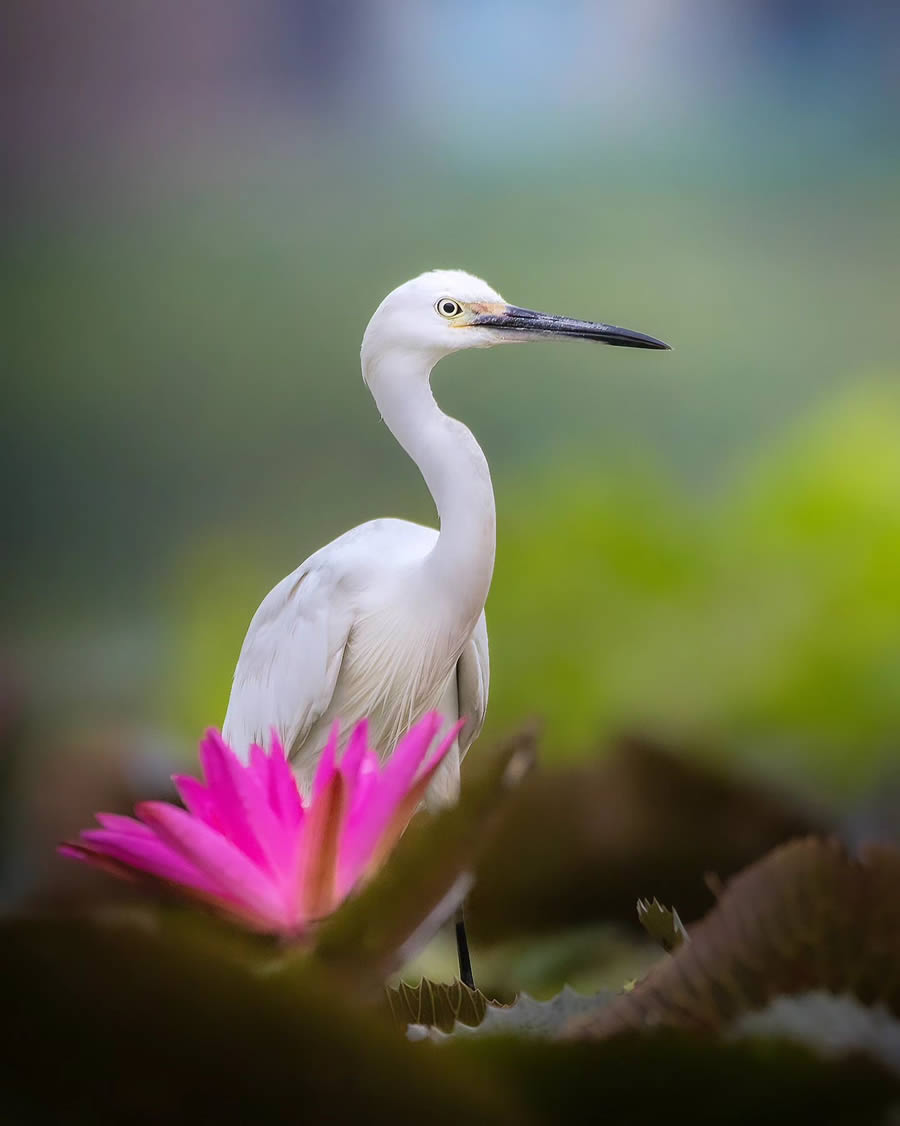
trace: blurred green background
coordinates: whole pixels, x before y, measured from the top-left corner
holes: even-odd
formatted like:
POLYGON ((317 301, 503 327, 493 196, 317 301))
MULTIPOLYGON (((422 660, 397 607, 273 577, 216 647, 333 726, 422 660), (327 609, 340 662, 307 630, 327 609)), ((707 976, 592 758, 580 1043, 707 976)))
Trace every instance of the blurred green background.
POLYGON ((501 3, 325 5, 234 0, 185 8, 171 0, 143 6, 39 1, 12 13, 4 118, 9 171, 0 284, 6 317, 6 393, 1 422, 3 666, 43 728, 60 734, 118 725, 189 757, 204 726, 222 722, 233 666, 251 613, 268 589, 321 543, 376 514, 435 520, 420 477, 384 429, 359 375, 358 347, 367 319, 386 291, 427 267, 458 266, 482 275, 514 303, 627 325, 673 343, 670 355, 546 344, 459 355, 437 369, 437 399, 472 427, 493 466, 499 517, 497 569, 487 611, 493 656, 487 740, 537 713, 547 721, 542 753, 549 760, 585 755, 623 727, 687 741, 826 795, 870 787, 896 760, 900 727, 900 137, 897 130, 900 17, 886 6, 842 3, 501 3))

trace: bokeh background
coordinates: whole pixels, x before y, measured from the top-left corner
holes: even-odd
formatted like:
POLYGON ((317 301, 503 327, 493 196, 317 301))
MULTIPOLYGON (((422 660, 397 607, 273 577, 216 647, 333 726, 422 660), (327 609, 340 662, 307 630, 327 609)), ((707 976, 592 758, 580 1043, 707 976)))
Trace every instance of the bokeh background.
POLYGON ((650 0, 594 3, 227 0, 194 3, 32 0, 7 7, 2 110, 6 170, 2 267, 6 383, 0 429, 4 718, 20 737, 4 759, 4 898, 15 901, 59 877, 50 844, 105 804, 161 786, 173 763, 191 762, 202 728, 222 721, 236 655, 251 614, 268 589, 321 543, 375 514, 435 520, 425 486, 383 426, 360 378, 357 348, 368 317, 388 289, 434 265, 480 273, 515 303, 623 324, 672 342, 670 355, 549 344, 455 356, 435 372, 437 399, 472 427, 493 466, 499 517, 498 562, 488 608, 493 677, 486 742, 536 714, 545 721, 542 755, 550 765, 595 755, 616 732, 637 730, 836 807, 890 784, 900 745, 900 12, 883 3, 798 0, 650 0))

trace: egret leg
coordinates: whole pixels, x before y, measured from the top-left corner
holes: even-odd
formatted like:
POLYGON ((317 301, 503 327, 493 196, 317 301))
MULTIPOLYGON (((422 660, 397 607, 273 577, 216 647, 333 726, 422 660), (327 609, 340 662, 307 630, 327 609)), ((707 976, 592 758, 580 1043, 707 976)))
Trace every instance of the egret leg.
POLYGON ((464 917, 464 909, 461 905, 456 914, 455 926, 460 980, 471 989, 475 987, 464 917))

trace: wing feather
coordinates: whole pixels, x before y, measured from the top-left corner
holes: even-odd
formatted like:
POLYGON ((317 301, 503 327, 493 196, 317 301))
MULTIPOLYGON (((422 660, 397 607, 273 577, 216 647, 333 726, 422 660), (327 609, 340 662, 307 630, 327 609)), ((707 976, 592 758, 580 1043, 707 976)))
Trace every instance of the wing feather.
POLYGON ((328 707, 333 695, 353 621, 353 604, 339 591, 339 574, 326 564, 309 560, 274 587, 260 605, 249 626, 236 667, 230 700, 223 726, 224 737, 240 756, 246 757, 253 742, 267 741, 274 725, 286 749, 301 742, 328 707))
POLYGON ((466 718, 458 739, 459 751, 461 760, 482 729, 488 702, 490 673, 488 640, 485 616, 483 611, 471 637, 464 648, 457 664, 457 686, 459 715, 466 718))
MULTIPOLYGON (((368 712, 382 711, 397 661, 392 653, 393 625, 385 634, 371 655, 364 646, 380 639, 377 630, 372 634, 372 592, 383 589, 390 595, 396 584, 389 574, 397 567, 424 557, 438 536, 434 530, 399 520, 383 519, 358 526, 316 553, 274 587, 259 606, 249 626, 236 667, 223 732, 230 745, 245 759, 253 742, 267 742, 273 726, 294 760, 295 769, 309 773, 316 763, 304 752, 320 750, 333 717, 339 714, 347 726, 368 712)), ((489 691, 489 653, 484 612, 457 661, 455 691, 458 714, 467 718, 458 740, 460 758, 464 755, 482 728, 489 691)), ((418 692, 417 668, 425 661, 419 647, 402 657, 411 659, 399 688, 411 691, 409 714, 418 692)))

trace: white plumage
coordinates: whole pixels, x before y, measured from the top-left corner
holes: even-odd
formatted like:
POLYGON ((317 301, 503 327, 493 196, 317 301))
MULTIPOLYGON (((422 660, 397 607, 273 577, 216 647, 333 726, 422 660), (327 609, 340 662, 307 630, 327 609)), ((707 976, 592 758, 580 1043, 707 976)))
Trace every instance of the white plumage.
POLYGON ((483 610, 466 637, 454 636, 445 607, 408 602, 416 572, 438 539, 437 531, 399 519, 380 519, 356 527, 311 556, 267 595, 251 622, 236 669, 224 733, 231 746, 243 750, 274 725, 292 757, 300 783, 307 789, 335 718, 346 733, 358 719, 368 715, 373 744, 386 752, 423 713, 436 708, 452 723, 462 714, 468 720, 428 793, 432 804, 452 801, 456 794, 461 759, 481 729, 487 705, 489 674, 487 630, 483 610))
POLYGON ((275 728, 288 750, 300 783, 307 787, 335 718, 345 733, 363 716, 369 716, 374 745, 385 755, 418 717, 436 707, 450 723, 466 718, 458 740, 432 784, 427 799, 430 806, 452 802, 458 794, 460 761, 481 729, 488 701, 489 663, 484 607, 492 576, 495 547, 495 508, 489 468, 470 430, 438 409, 428 383, 432 368, 444 356, 459 349, 548 337, 579 337, 636 347, 666 347, 659 341, 613 326, 552 316, 510 306, 485 282, 461 271, 431 271, 401 286, 386 297, 366 328, 361 353, 363 376, 388 427, 421 471, 437 507, 441 532, 399 519, 377 519, 354 528, 319 550, 273 588, 253 616, 239 658, 222 732, 240 755, 275 728))

